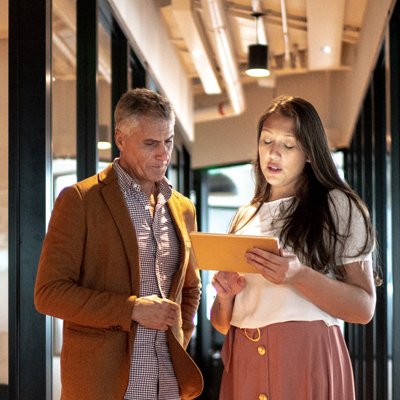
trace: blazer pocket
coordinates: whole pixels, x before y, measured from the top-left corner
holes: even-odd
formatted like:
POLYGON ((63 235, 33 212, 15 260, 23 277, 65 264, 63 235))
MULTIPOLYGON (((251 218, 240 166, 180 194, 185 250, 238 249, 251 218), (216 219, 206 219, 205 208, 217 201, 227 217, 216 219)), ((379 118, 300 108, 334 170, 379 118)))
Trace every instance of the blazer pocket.
POLYGON ((103 329, 94 328, 77 325, 69 325, 65 327, 64 335, 64 339, 73 338, 85 339, 86 338, 92 340, 100 339, 104 339, 105 335, 105 330, 103 329))

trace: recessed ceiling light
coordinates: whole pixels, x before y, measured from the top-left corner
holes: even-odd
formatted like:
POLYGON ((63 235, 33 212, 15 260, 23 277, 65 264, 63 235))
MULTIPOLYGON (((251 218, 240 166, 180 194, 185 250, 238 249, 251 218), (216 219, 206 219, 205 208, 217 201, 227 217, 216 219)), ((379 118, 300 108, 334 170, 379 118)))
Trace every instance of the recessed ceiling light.
POLYGON ((321 51, 326 54, 330 54, 332 50, 331 47, 332 46, 326 45, 321 47, 321 51))

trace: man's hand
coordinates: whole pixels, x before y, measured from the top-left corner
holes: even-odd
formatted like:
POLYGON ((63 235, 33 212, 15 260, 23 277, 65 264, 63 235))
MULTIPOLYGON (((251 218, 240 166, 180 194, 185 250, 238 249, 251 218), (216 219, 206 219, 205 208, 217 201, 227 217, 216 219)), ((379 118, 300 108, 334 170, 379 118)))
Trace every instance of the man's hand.
POLYGON ((177 321, 179 316, 179 305, 171 300, 161 298, 156 295, 150 295, 152 296, 138 297, 135 301, 132 313, 132 320, 147 328, 156 329, 165 331, 177 321))

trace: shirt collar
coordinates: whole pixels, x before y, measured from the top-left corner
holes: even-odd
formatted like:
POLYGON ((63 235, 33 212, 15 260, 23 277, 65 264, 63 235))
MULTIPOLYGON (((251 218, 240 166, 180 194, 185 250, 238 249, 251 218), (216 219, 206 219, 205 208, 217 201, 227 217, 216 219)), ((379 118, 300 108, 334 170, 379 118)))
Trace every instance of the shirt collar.
MULTIPOLYGON (((118 157, 113 160, 113 167, 116 173, 120 188, 125 193, 132 189, 136 192, 141 192, 141 188, 139 184, 121 167, 119 161, 118 157)), ((162 194, 166 201, 171 197, 172 193, 172 186, 168 179, 164 176, 161 181, 158 182, 158 190, 160 194, 162 194)))

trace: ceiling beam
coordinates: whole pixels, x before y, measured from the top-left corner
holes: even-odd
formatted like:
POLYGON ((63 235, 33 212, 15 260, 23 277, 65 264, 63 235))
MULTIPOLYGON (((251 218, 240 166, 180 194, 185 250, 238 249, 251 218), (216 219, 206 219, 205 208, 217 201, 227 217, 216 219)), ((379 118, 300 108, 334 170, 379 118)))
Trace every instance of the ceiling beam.
POLYGON ((221 88, 205 45, 198 30, 191 8, 191 2, 188 0, 172 0, 172 8, 175 19, 185 43, 190 53, 194 65, 203 86, 204 90, 207 94, 217 94, 221 93, 221 88))

